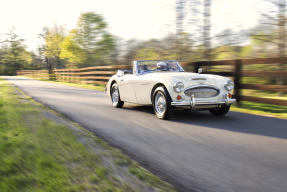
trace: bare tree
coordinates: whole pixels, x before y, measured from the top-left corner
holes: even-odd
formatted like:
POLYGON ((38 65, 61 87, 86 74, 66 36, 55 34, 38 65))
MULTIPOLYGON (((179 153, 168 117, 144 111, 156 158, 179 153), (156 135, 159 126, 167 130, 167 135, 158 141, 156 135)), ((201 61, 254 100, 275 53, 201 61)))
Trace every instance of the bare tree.
MULTIPOLYGON (((190 37, 193 41, 196 46, 202 45, 203 53, 200 57, 203 59, 210 60, 212 59, 211 46, 211 37, 210 33, 211 29, 211 0, 177 0, 176 7, 176 23, 177 39, 178 39, 177 43, 179 48, 182 47, 180 43, 182 42, 183 36, 187 34, 185 27, 188 27, 191 31, 190 32, 190 37), (186 26, 186 21, 188 21, 188 25, 186 26), (199 22, 200 19, 203 22, 199 22)), ((178 49, 181 58, 183 50, 178 49)))
MULTIPOLYGON (((284 0, 279 0, 278 5, 278 43, 278 56, 280 57, 284 57, 286 53, 286 32, 286 19, 285 15, 286 9, 286 1, 284 0)), ((284 62, 279 64, 279 70, 284 70, 286 65, 284 62)), ((278 84, 284 84, 284 78, 278 78, 278 84)), ((283 95, 283 93, 279 91, 279 95, 283 95)))
POLYGON ((184 21, 185 16, 184 12, 186 1, 187 0, 177 0, 176 5, 176 45, 177 59, 181 60, 183 59, 182 56, 183 49, 182 48, 182 38, 184 31, 183 23, 184 21))
MULTIPOLYGON (((277 14, 275 14, 275 17, 276 19, 272 19, 276 22, 277 19, 277 25, 278 34, 277 39, 275 39, 276 44, 277 42, 278 52, 278 57, 282 57, 286 56, 286 14, 286 0, 279 0, 275 1, 273 0, 269 0, 272 4, 276 6, 278 10, 277 14)), ((278 65, 278 70, 285 70, 285 65, 287 64, 283 62, 278 65)), ((277 78, 277 83, 280 84, 284 84, 284 79, 282 78, 277 78)), ((279 95, 280 95, 284 94, 280 92, 279 95)), ((272 18, 271 16, 268 17, 272 18)))
POLYGON ((210 35, 211 25, 211 20, 210 22, 211 15, 210 11, 211 5, 211 0, 204 0, 204 4, 203 21, 203 35, 204 53, 204 58, 208 60, 211 60, 211 39, 210 35))
MULTIPOLYGON (((286 9, 286 0, 278 0, 278 39, 278 56, 281 57, 285 56, 286 52, 286 44, 285 40, 286 40, 285 36, 286 30, 286 19, 285 15, 286 9)), ((284 66, 282 66, 283 68, 284 70, 284 66)))
MULTIPOLYGON (((272 47, 274 46, 278 48, 277 49, 275 53, 278 57, 285 57, 286 55, 286 20, 286 0, 261 0, 269 4, 270 7, 269 7, 268 11, 264 10, 264 12, 260 14, 262 15, 262 20, 259 27, 256 27, 257 30, 254 31, 252 35, 256 40, 259 40, 268 44, 272 47), (260 32, 258 35, 258 31, 260 32)), ((283 63, 279 63, 277 69, 280 70, 285 70, 286 64, 287 63, 281 62, 283 63)), ((273 80, 278 84, 284 84, 284 79, 279 77, 273 80)), ((284 93, 279 92, 279 95, 282 95, 284 93)))
POLYGON ((269 2, 271 6, 269 11, 261 13, 262 17, 261 26, 257 27, 256 28, 255 32, 251 33, 256 39, 277 45, 277 56, 280 57, 284 57, 286 54, 286 4, 286 0, 262 0, 265 2, 269 2), (256 34, 256 33, 258 29, 264 30, 267 33, 263 34, 256 34), (273 32, 275 31, 276 33, 273 32))

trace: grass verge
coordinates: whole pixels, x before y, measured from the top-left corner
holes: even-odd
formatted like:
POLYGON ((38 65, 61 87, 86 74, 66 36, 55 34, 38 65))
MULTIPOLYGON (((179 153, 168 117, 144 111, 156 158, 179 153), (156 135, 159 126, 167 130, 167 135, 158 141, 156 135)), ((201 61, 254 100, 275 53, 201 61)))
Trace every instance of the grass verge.
MULTIPOLYGON (((231 110, 234 111, 252 114, 278 118, 287 119, 287 107, 283 106, 268 104, 253 102, 246 101, 242 101, 240 106, 236 105, 232 105, 231 110)), ((249 90, 243 89, 242 92, 243 95, 254 96, 258 97, 276 99, 287 100, 287 94, 284 94, 280 96, 279 97, 278 93, 255 90, 249 90)))
POLYGON ((110 192, 133 191, 175 191, 172 187, 140 166, 120 151, 111 147, 104 141, 82 128, 78 125, 63 118, 59 115, 43 106, 25 95, 19 90, 9 85, 8 82, 0 79, 0 187, 0 191, 7 192, 24 191, 52 191, 91 191, 110 192))
POLYGON ((71 86, 76 87, 91 89, 101 91, 105 91, 105 86, 103 85, 97 85, 83 84, 71 83, 67 82, 53 81, 48 81, 48 82, 60 84, 71 86))
POLYGON ((242 91, 242 95, 251 96, 253 96, 265 98, 278 99, 283 100, 287 100, 287 95, 286 93, 279 96, 280 95, 276 92, 271 92, 256 90, 251 90, 243 89, 242 91))
MULTIPOLYGON (((66 85, 74 87, 84 88, 96 90, 101 91, 105 91, 105 85, 94 85, 90 84, 78 83, 67 82, 59 81, 54 81, 45 79, 37 78, 32 78, 34 79, 43 81, 51 83, 66 85)), ((33 77, 21 76, 19 77, 31 78, 33 77)))
POLYGON ((252 114, 256 115, 260 115, 264 116, 273 117, 285 119, 287 119, 287 107, 285 106, 274 105, 261 103, 251 102, 246 101, 242 101, 240 106, 236 105, 237 104, 233 105, 232 104, 231 111, 233 111, 252 114))

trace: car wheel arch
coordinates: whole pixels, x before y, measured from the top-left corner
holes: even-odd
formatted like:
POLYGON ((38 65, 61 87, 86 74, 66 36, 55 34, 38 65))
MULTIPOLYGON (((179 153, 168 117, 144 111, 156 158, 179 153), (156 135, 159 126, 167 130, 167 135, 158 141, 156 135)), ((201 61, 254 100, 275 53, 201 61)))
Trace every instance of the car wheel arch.
POLYGON ((170 100, 172 100, 170 95, 167 89, 163 83, 158 83, 155 85, 154 86, 152 89, 150 97, 151 101, 152 104, 153 102, 154 91, 159 87, 163 87, 164 88, 166 92, 168 97, 169 97, 170 100))
POLYGON ((114 79, 110 84, 109 90, 111 94, 111 87, 112 89, 113 84, 117 83, 116 79, 115 81, 114 79))

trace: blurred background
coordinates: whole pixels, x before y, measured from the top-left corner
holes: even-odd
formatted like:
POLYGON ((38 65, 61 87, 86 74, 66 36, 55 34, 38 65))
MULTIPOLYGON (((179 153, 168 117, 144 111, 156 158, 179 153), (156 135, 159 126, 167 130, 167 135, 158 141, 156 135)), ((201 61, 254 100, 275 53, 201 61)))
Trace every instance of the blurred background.
MULTIPOLYGON (((1 19, 0 34, 0 75, 15 75, 18 70, 47 70, 47 73, 54 73, 54 69, 73 69, 96 66, 117 65, 129 65, 134 60, 174 59, 182 62, 186 71, 195 71, 199 67, 203 67, 203 72, 229 76, 233 78, 237 87, 235 94, 238 100, 255 101, 260 101, 253 96, 260 96, 262 103, 271 104, 266 106, 260 106, 262 110, 270 110, 276 113, 286 112, 286 108, 279 108, 287 105, 286 100, 287 85, 286 76, 286 0, 150 0, 142 1, 124 0, 120 1, 64 0, 60 2, 54 0, 46 1, 27 0, 27 1, 12 0, 8 2, 2 2, 0 13, 1 19)), ((252 110, 252 103, 248 103, 248 108, 252 110)))

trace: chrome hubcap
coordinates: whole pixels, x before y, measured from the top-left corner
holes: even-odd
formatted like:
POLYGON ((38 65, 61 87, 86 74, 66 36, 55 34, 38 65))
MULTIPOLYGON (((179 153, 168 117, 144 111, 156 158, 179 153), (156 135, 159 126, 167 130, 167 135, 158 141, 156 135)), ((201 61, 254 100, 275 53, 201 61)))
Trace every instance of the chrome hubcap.
POLYGON ((118 88, 117 87, 113 87, 112 90, 112 95, 111 93, 112 97, 112 102, 114 103, 118 103, 119 99, 119 95, 118 88))
POLYGON ((155 109, 156 113, 160 114, 161 116, 164 112, 165 114, 166 108, 166 100, 163 94, 164 93, 158 92, 155 97, 155 109))

